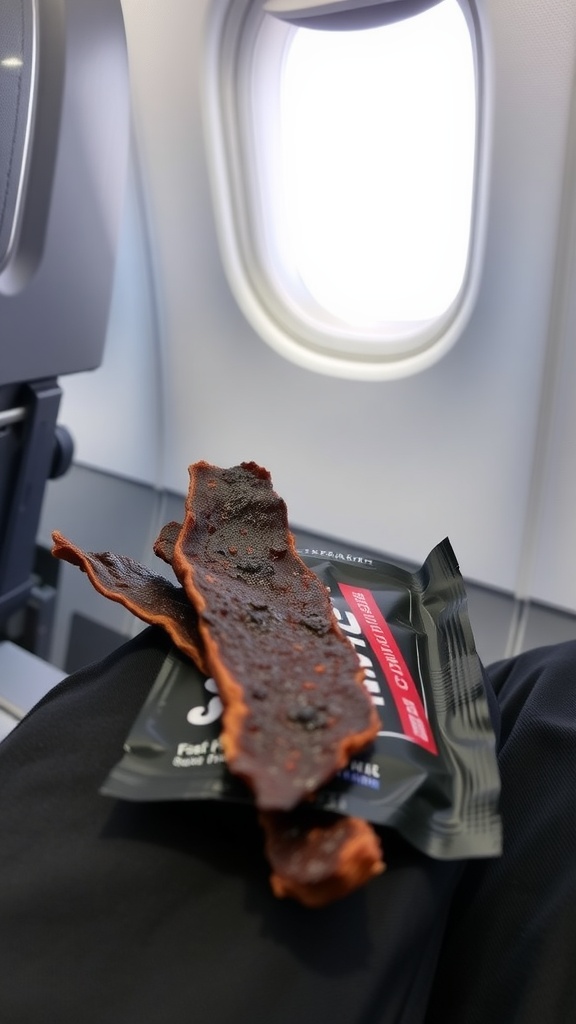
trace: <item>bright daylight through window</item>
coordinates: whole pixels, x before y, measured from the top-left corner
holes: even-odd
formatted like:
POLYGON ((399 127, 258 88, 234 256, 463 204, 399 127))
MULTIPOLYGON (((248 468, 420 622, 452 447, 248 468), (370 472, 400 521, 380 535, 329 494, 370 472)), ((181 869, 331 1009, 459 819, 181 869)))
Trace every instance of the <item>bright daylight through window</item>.
POLYGON ((437 360, 461 335, 477 294, 482 255, 487 129, 485 95, 487 74, 475 0, 441 0, 410 17, 373 28, 335 31, 291 25, 264 11, 261 0, 234 0, 214 5, 209 34, 205 122, 220 242, 228 279, 241 308, 259 335, 286 358, 315 371, 358 379, 387 379, 419 371, 437 360))
POLYGON ((475 147, 475 86, 471 42, 467 24, 456 1, 441 4, 417 17, 368 31, 336 32, 297 29, 290 44, 284 65, 280 113, 285 221, 290 235, 286 242, 303 283, 319 305, 351 325, 366 325, 381 321, 415 321, 438 317, 452 304, 462 284, 468 254, 475 147))

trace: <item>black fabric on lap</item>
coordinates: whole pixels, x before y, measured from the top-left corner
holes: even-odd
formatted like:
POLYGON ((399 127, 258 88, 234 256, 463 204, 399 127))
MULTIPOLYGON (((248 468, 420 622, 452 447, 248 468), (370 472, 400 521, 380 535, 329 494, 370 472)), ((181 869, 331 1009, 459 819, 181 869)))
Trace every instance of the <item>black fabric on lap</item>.
POLYGON ((295 1024, 393 1024, 418 1024, 422 1021, 452 891, 461 871, 460 864, 432 862, 386 833, 383 839, 390 868, 361 892, 322 910, 308 910, 292 902, 276 900, 269 891, 260 830, 252 809, 217 803, 132 804, 99 796, 98 789, 122 751, 122 744, 164 658, 169 642, 161 631, 151 627, 102 662, 76 673, 51 692, 0 746, 0 1020, 10 1024, 61 1024, 82 1019, 83 1024, 162 1024, 174 1020, 206 1024, 295 1024))
POLYGON ((163 1024, 174 1019, 192 1024, 320 1024, 565 1024, 576 1015, 576 876, 576 642, 537 650, 487 669, 501 708, 500 755, 505 851, 501 859, 459 865, 436 862, 419 855, 388 832, 383 837, 390 869, 360 892, 323 910, 307 910, 292 902, 275 900, 269 889, 260 831, 251 808, 212 803, 130 804, 101 797, 97 790, 120 755, 124 740, 164 658, 170 641, 153 627, 98 664, 75 674, 52 691, 0 745, 0 1020, 9 1024, 69 1024, 163 1024))
POLYGON ((469 864, 455 896, 426 1024, 565 1024, 576 1019, 576 972, 574 968, 576 949, 576 641, 533 650, 493 666, 487 671, 501 707, 500 767, 502 780, 501 807, 504 825, 504 856, 497 860, 469 864))

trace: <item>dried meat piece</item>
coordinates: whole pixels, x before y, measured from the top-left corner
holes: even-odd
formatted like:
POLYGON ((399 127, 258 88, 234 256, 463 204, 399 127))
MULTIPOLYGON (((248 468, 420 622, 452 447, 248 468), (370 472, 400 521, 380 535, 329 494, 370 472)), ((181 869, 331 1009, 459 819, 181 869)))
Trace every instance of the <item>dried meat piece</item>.
POLYGON ((163 627, 180 650, 189 657, 203 670, 204 658, 202 643, 198 630, 198 618, 183 589, 163 577, 152 572, 133 559, 108 552, 85 552, 55 530, 52 535, 54 545, 52 552, 55 556, 76 566, 86 573, 96 590, 106 597, 119 603, 145 622, 163 627))
POLYGON ((259 815, 265 835, 265 853, 273 871, 270 881, 273 892, 278 898, 291 897, 308 907, 321 907, 350 894, 384 871, 385 867, 379 837, 369 823, 358 818, 338 816, 301 805, 291 812, 267 812, 259 815))
POLYGON ((174 546, 178 536, 181 531, 183 525, 179 522, 171 521, 163 527, 153 547, 155 554, 168 564, 172 566, 174 554, 174 546))
POLYGON ((172 523, 160 537, 155 549, 170 555, 173 569, 198 613, 208 670, 216 681, 224 706, 222 741, 229 769, 247 782, 260 809, 288 810, 319 788, 375 737, 380 723, 363 683, 363 672, 354 649, 337 624, 325 587, 298 555, 288 524, 286 505, 273 489, 269 472, 251 462, 226 470, 201 461, 191 466, 185 518, 177 537, 172 523))
MULTIPOLYGON (((384 869, 378 838, 369 823, 338 817, 301 805, 290 812, 262 812, 260 818, 265 835, 266 852, 272 868, 271 885, 276 897, 288 896, 309 907, 323 906, 352 892, 384 869)), ((198 619, 182 588, 175 587, 163 577, 158 576, 134 560, 107 552, 84 552, 56 530, 53 534, 55 556, 76 565, 88 575, 95 588, 105 596, 120 603, 146 622, 161 625, 184 652, 205 672, 205 658, 198 629, 198 619)), ((175 542, 181 531, 181 524, 172 522, 164 527, 155 545, 155 552, 168 563, 172 564, 175 542)))

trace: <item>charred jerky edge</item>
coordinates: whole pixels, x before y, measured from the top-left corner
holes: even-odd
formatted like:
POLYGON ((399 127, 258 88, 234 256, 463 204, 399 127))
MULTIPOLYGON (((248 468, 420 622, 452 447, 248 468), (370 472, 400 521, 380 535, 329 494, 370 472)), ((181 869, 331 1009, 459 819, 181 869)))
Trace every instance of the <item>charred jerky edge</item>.
POLYGON ((78 567, 87 575, 95 589, 104 596, 122 605, 146 623, 162 627, 181 651, 193 660, 201 671, 205 671, 202 647, 198 629, 198 619, 183 590, 161 576, 154 573, 133 559, 108 552, 85 552, 57 531, 53 531, 52 538, 54 543, 52 554, 56 557, 78 567))
POLYGON ((265 853, 272 870, 270 881, 272 890, 277 898, 292 898, 310 908, 323 907, 354 892, 385 870, 380 840, 373 827, 366 821, 351 817, 343 817, 301 805, 290 812, 261 812, 260 820, 265 836, 265 853))
POLYGON ((249 462, 225 471, 202 461, 189 467, 190 481, 184 524, 174 542, 172 566, 198 613, 208 667, 216 680, 225 708, 222 740, 228 767, 252 788, 258 808, 288 810, 327 781, 378 734, 379 718, 363 685, 363 671, 353 647, 338 625, 325 589, 297 553, 288 525, 286 505, 272 489, 269 471, 249 462), (259 615, 245 611, 251 604, 269 618, 260 630, 247 628, 259 615), (284 658, 287 670, 273 687, 268 681, 284 658), (325 696, 327 713, 318 711, 325 696), (322 673, 327 675, 322 690, 322 673))
POLYGON ((172 521, 163 526, 153 546, 154 553, 165 562, 172 567, 174 556, 174 546, 179 535, 182 529, 182 522, 172 521))

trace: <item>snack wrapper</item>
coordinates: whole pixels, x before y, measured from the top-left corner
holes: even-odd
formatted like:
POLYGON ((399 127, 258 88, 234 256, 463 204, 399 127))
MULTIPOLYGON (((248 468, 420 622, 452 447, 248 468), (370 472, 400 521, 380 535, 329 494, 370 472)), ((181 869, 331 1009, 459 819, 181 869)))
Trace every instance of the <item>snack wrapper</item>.
MULTIPOLYGON (((452 547, 447 539, 435 547, 416 573, 373 557, 331 551, 330 558, 305 547, 298 552, 327 587, 338 622, 354 646, 365 672, 365 682, 382 724, 377 739, 314 795, 313 802, 323 809, 368 820, 376 825, 394 829, 420 851, 438 860, 499 856, 502 848, 502 831, 498 808, 500 785, 496 753, 497 711, 489 703, 489 695, 469 620, 465 588, 452 547)), ((106 796, 138 801, 209 799, 252 802, 249 788, 227 770, 220 742, 222 706, 215 683, 172 647, 125 742, 124 755, 105 780, 100 792, 106 796)))

